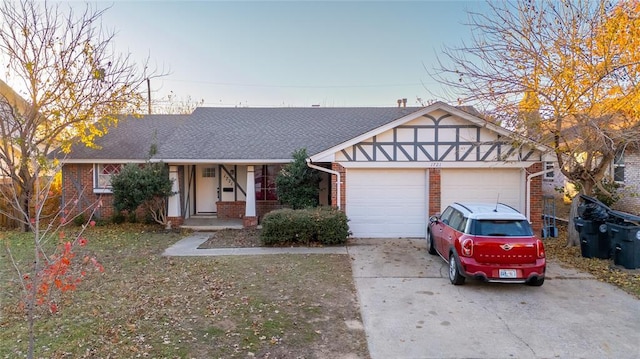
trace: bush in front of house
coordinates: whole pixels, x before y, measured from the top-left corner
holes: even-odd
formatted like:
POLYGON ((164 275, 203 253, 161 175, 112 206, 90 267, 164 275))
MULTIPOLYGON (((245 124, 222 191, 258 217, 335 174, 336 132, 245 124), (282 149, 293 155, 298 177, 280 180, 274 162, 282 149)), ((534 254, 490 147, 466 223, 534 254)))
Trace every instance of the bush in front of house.
POLYGON ((306 149, 301 149, 293 152, 292 156, 294 160, 283 167, 276 177, 276 189, 278 198, 280 202, 294 209, 313 208, 317 206, 319 202, 318 198, 320 178, 320 172, 307 166, 307 154, 306 149))
POLYGON ((262 223, 262 230, 260 235, 260 239, 263 245, 269 246, 288 245, 308 245, 312 244, 331 245, 345 244, 349 234, 348 221, 346 216, 343 212, 330 208, 319 207, 314 208, 296 210, 290 209, 282 209, 273 211, 264 216, 262 223))

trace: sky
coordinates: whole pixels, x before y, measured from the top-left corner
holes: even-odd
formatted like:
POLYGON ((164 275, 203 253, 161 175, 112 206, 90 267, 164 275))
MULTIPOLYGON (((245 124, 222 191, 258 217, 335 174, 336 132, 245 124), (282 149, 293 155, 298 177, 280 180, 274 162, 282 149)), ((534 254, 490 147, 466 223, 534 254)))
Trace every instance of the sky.
POLYGON ((373 2, 319 1, 259 2, 181 1, 118 1, 97 3, 98 8, 110 7, 102 17, 102 26, 116 33, 114 41, 117 51, 130 54, 140 64, 148 57, 150 66, 168 75, 150 80, 154 99, 165 98, 169 93, 182 100, 204 101, 204 106, 247 107, 344 107, 351 106, 366 107, 397 106, 397 99, 407 98, 407 106, 419 106, 419 100, 446 99, 436 97, 442 93, 440 85, 431 79, 428 72, 437 64, 437 56, 445 45, 458 46, 469 39, 470 29, 465 23, 468 18, 467 10, 482 10, 483 3, 479 1, 379 1, 373 2))

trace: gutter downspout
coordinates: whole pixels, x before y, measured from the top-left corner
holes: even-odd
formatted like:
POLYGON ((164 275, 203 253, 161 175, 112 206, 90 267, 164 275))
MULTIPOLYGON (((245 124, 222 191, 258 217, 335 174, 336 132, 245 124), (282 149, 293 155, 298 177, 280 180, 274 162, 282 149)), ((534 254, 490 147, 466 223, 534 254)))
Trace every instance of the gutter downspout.
POLYGON ((530 223, 531 221, 531 217, 530 219, 531 211, 531 207, 530 209, 531 201, 531 182, 532 178, 540 176, 549 172, 551 172, 555 171, 555 168, 550 168, 552 169, 548 169, 534 173, 528 175, 527 178, 527 188, 526 209, 526 216, 530 223))
POLYGON ((314 169, 318 170, 322 172, 329 173, 337 176, 337 183, 336 193, 337 207, 340 211, 341 207, 341 190, 340 192, 341 184, 341 176, 339 172, 312 164, 310 159, 308 158, 306 161, 308 167, 314 169))

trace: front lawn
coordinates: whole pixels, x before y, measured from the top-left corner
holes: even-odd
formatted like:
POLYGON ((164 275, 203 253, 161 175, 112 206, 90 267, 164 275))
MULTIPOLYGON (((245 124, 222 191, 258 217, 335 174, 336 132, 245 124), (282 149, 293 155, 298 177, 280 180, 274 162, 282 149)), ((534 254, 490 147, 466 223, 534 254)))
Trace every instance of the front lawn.
MULTIPOLYGON (((105 268, 105 272, 90 271, 75 291, 65 293, 55 315, 42 307, 36 320, 36 357, 51 358, 135 358, 327 358, 332 357, 369 358, 352 276, 350 258, 345 255, 277 255, 182 258, 161 256, 162 251, 182 237, 180 233, 167 233, 139 225, 92 227, 87 233, 88 244, 76 258, 81 258, 86 254, 94 255, 105 268)), ((0 294, 0 358, 24 357, 27 350, 28 337, 26 316, 20 305, 21 298, 13 268, 3 247, 0 256, 0 271, 3 289, 0 294)), ((30 234, 4 232, 2 241, 21 262, 21 266, 30 260, 30 234)))

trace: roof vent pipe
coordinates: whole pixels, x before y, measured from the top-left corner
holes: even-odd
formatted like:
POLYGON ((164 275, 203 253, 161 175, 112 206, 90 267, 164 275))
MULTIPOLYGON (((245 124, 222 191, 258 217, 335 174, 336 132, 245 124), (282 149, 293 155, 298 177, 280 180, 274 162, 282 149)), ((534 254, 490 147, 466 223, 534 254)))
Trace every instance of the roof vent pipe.
POLYGON ((398 107, 401 107, 402 103, 402 100, 400 99, 397 100, 398 107))
POLYGON ((403 98, 402 101, 403 107, 407 108, 406 107, 407 101, 407 98, 403 98))

